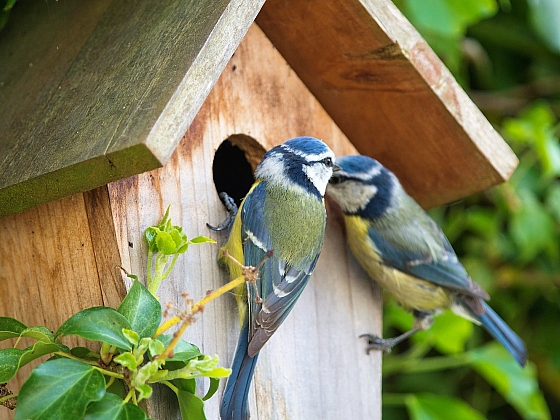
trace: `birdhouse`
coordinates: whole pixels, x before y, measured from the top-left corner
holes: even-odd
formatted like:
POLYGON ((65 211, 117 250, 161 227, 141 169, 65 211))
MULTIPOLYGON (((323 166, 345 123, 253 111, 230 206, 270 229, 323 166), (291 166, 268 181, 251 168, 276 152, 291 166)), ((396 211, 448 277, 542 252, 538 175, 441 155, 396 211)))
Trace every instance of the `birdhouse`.
MULTIPOLYGON (((0 315, 17 318, 27 325, 44 325, 55 331, 70 315, 94 305, 117 307, 131 284, 121 268, 144 279, 147 259, 144 230, 160 221, 168 205, 173 223, 182 226, 188 237, 206 235, 223 245, 228 234, 210 231, 205 223, 218 224, 227 216, 217 194, 222 191, 242 199, 253 181, 252 172, 266 150, 293 137, 307 135, 323 139, 337 155, 362 153, 376 158, 398 175, 406 189, 425 207, 447 203, 507 180, 517 164, 516 157, 464 92, 432 50, 389 0, 269 0, 167 1, 121 2, 106 0, 91 2, 70 1, 17 3, 0 35, 0 152, 0 315)), ((381 353, 366 354, 362 333, 381 333, 381 295, 346 249, 342 222, 330 206, 325 244, 314 275, 289 317, 262 350, 250 394, 250 408, 253 419, 381 419, 381 353)), ((194 246, 179 258, 172 275, 160 289, 160 301, 182 306, 182 291, 198 298, 226 283, 229 277, 217 264, 218 245, 194 246)), ((183 337, 207 354, 218 354, 223 367, 231 364, 239 331, 234 297, 225 296, 209 304, 183 337)), ((157 389, 148 407, 151 418, 179 419, 179 410, 166 389, 157 389)), ((206 401, 207 417, 218 419, 219 396, 206 401)), ((12 381, 16 389, 30 372, 29 368, 12 381)), ((0 406, 0 417, 9 418, 8 410, 0 406)))

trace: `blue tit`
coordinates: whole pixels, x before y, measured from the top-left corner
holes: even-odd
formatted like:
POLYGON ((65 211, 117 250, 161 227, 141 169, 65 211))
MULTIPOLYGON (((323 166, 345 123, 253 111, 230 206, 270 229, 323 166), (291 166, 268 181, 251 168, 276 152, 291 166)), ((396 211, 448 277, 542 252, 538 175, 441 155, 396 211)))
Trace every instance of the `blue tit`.
POLYGON ((242 327, 230 375, 221 402, 220 415, 222 420, 244 420, 248 418, 248 393, 259 352, 290 312, 312 275, 322 247, 326 223, 326 213, 323 197, 330 177, 337 168, 334 155, 328 146, 321 141, 310 137, 297 137, 267 151, 255 172, 256 181, 243 201, 236 215, 227 240, 220 253, 220 260, 228 267, 232 279, 242 275, 241 268, 232 259, 224 256, 223 250, 227 250, 229 254, 244 265, 257 267, 262 263, 259 280, 253 285, 246 283, 236 293, 242 327))
POLYGON ((368 274, 393 295, 401 306, 413 313, 414 324, 411 330, 395 338, 385 340, 367 333, 369 341, 368 351, 375 348, 390 352, 391 347, 418 331, 430 328, 434 315, 446 309, 485 327, 492 336, 505 347, 521 366, 525 365, 527 356, 525 344, 511 329, 484 301, 490 299, 485 291, 469 277, 443 232, 429 215, 407 194, 394 174, 377 161, 365 156, 345 156, 336 160, 342 169, 334 174, 330 181, 327 193, 343 210, 348 244, 354 256, 368 274))

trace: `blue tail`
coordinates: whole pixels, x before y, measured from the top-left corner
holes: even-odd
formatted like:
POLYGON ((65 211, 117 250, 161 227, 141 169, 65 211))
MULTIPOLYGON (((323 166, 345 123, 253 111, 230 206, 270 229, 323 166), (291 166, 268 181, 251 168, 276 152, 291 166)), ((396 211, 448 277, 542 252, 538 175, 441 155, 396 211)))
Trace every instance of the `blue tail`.
POLYGON ((251 382, 258 357, 258 354, 253 357, 249 357, 247 353, 248 343, 248 324, 247 321, 241 331, 232 367, 232 372, 227 381, 226 387, 223 395, 220 410, 220 416, 222 420, 247 420, 249 417, 248 402, 248 395, 251 382))
POLYGON ((483 301, 483 305, 485 312, 484 314, 476 317, 493 337, 506 348, 506 349, 517 361, 521 366, 525 366, 527 359, 527 351, 524 343, 520 337, 485 303, 483 301))

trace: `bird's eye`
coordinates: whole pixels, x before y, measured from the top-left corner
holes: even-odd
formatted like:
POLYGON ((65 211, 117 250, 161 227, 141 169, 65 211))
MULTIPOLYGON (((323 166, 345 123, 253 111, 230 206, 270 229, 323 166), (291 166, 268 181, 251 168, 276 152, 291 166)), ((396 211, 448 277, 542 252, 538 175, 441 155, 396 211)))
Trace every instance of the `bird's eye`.
POLYGON ((329 181, 330 184, 337 184, 341 182, 341 178, 338 176, 332 176, 329 181))
POLYGON ((333 167, 334 164, 332 158, 328 157, 326 159, 325 157, 322 161, 323 164, 328 167, 333 167))

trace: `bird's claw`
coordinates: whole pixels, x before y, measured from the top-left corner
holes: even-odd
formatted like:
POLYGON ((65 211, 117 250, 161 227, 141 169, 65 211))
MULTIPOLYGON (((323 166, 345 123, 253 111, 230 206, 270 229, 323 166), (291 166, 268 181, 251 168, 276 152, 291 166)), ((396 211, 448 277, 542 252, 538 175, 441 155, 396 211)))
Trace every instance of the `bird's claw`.
POLYGON ((228 229, 233 222, 238 211, 238 208, 233 198, 229 196, 226 192, 219 193, 219 197, 222 202, 226 208, 228 215, 225 220, 218 225, 219 226, 214 226, 207 223, 206 224, 209 229, 216 231, 222 231, 228 229))
POLYGON ((368 341, 368 345, 366 348, 367 355, 373 350, 380 350, 386 354, 391 353, 392 348, 393 344, 389 338, 389 340, 381 338, 380 336, 373 334, 363 334, 358 337, 361 338, 366 338, 368 341))

